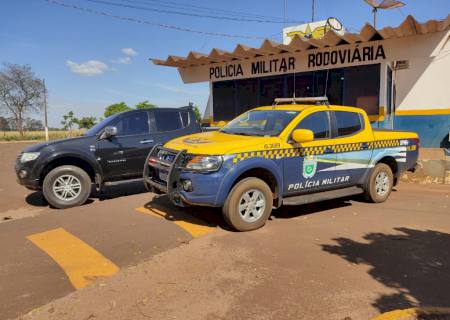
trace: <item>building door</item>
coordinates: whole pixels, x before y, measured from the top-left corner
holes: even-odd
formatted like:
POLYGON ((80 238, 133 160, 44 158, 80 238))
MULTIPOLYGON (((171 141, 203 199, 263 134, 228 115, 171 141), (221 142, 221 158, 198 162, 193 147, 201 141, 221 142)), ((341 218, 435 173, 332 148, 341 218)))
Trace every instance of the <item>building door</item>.
POLYGON ((386 128, 393 129, 393 117, 394 113, 393 102, 393 74, 392 69, 389 64, 388 66, 387 64, 386 85, 386 109, 384 123, 386 128))

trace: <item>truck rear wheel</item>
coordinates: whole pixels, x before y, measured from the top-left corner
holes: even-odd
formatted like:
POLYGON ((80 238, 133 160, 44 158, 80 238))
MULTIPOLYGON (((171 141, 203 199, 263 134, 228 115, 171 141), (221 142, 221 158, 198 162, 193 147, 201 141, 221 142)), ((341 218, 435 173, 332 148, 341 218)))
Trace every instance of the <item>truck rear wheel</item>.
POLYGON ((384 202, 389 196, 391 192, 394 183, 393 174, 391 168, 387 165, 383 163, 378 163, 373 169, 369 178, 364 188, 365 192, 365 197, 368 201, 376 203, 384 202))
POLYGON ((273 202, 273 198, 272 191, 266 183, 260 179, 252 177, 239 181, 231 190, 227 198, 223 208, 223 216, 227 223, 233 228, 239 231, 248 231, 257 229, 263 226, 271 214, 273 202))
POLYGON ((43 183, 43 193, 46 200, 54 207, 61 209, 78 206, 86 202, 91 192, 92 183, 88 174, 80 168, 75 166, 66 165, 64 166, 56 167, 47 174, 43 183))

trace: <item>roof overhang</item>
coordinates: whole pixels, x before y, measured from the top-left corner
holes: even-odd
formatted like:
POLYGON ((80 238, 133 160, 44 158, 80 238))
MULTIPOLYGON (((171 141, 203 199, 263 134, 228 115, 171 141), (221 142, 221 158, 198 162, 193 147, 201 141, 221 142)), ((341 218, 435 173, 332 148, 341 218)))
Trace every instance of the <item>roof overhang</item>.
POLYGON ((361 30, 360 33, 347 33, 340 35, 331 30, 322 39, 311 39, 307 40, 295 35, 289 45, 280 44, 268 39, 264 40, 262 44, 259 48, 253 48, 240 44, 231 52, 213 48, 209 54, 194 52, 190 52, 187 57, 169 56, 166 60, 158 59, 149 59, 156 65, 184 68, 216 64, 226 62, 233 62, 258 57, 292 52, 298 52, 321 48, 332 47, 343 45, 368 42, 370 41, 402 38, 410 36, 439 32, 449 29, 450 23, 450 14, 445 20, 430 20, 420 24, 414 17, 409 16, 397 27, 387 27, 377 30, 367 23, 361 30))

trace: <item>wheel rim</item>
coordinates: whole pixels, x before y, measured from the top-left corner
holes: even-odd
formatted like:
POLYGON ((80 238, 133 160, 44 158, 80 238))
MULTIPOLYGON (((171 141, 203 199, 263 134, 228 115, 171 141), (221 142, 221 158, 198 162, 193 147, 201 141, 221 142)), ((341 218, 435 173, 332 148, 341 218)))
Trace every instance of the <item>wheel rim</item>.
POLYGON ((73 200, 79 196, 82 188, 80 180, 76 177, 72 175, 60 175, 54 182, 52 188, 54 195, 59 199, 63 201, 69 201, 73 200))
POLYGON ((383 171, 382 171, 378 173, 375 180, 375 185, 376 193, 380 196, 384 196, 389 190, 390 185, 389 176, 383 171))
POLYGON ((244 221, 249 223, 257 221, 263 214, 265 210, 266 204, 266 200, 264 195, 260 190, 252 189, 245 192, 241 197, 239 201, 238 208, 239 213, 241 217, 244 221))

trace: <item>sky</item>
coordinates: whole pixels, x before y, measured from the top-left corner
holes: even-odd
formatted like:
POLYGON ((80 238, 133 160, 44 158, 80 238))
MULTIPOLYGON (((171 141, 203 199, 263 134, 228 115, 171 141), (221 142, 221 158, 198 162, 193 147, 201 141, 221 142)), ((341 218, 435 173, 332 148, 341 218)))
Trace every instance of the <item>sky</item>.
MULTIPOLYGON (((29 64, 37 77, 44 79, 49 93, 48 113, 50 127, 59 127, 63 115, 72 110, 77 117, 90 116, 101 117, 107 105, 123 101, 132 106, 141 101, 147 100, 161 107, 180 107, 192 102, 204 111, 209 93, 208 83, 184 84, 175 68, 156 66, 149 62, 149 58, 165 58, 169 55, 185 56, 191 51, 209 53, 214 48, 233 50, 238 43, 250 46, 260 46, 264 37, 281 42, 285 0, 229 0, 225 1, 185 0, 0 0, 0 63, 29 64), (199 33, 189 32, 157 26, 155 24, 198 31, 199 33), (227 37, 211 35, 206 33, 224 33, 242 37, 227 37), (199 15, 218 16, 223 18, 200 17, 199 15), (132 18, 133 21, 115 18, 110 15, 123 18, 132 18), (102 12, 109 15, 92 14, 92 10, 98 13, 102 12), (174 11, 183 14, 173 14, 166 11, 174 11), (204 7, 215 9, 208 11, 204 7)), ((315 0, 315 20, 321 20, 332 16, 338 18, 348 31, 357 32, 368 22, 372 21, 371 8, 362 0, 315 0)), ((421 22, 431 19, 444 19, 450 12, 450 0, 403 0, 407 5, 399 9, 379 11, 377 27, 397 26, 410 14, 421 22)), ((311 21, 311 0, 286 0, 286 14, 287 26, 311 21)), ((43 115, 33 115, 39 119, 43 115)))

